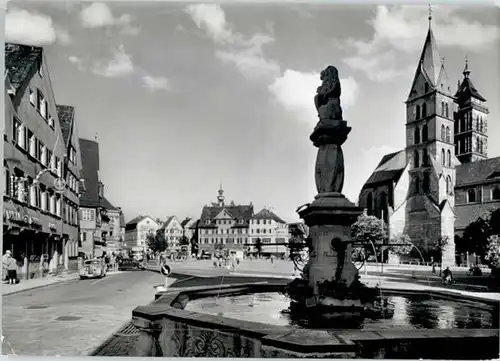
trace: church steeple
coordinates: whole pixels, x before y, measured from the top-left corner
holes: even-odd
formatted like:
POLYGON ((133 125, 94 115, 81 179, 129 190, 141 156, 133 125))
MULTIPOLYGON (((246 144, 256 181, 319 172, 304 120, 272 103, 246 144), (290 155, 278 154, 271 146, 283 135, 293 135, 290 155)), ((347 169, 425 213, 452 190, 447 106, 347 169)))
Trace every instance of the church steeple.
POLYGON ((219 207, 223 207, 224 205, 225 198, 223 194, 224 192, 222 185, 222 181, 220 184, 220 187, 218 191, 218 195, 217 199, 218 201, 218 205, 219 207))
POLYGON ((429 5, 429 13, 428 18, 429 24, 427 34, 414 77, 411 88, 409 98, 412 98, 417 92, 415 88, 416 82, 420 75, 422 74, 430 87, 436 89, 438 85, 443 84, 441 90, 447 91, 448 87, 443 58, 440 57, 438 49, 432 28, 432 10, 429 5))
POLYGON ((457 91, 455 97, 458 107, 455 125, 455 132, 457 135, 455 138, 455 149, 457 157, 461 163, 468 163, 487 158, 488 141, 487 132, 487 119, 489 110, 486 104, 486 100, 478 91, 475 87, 470 77, 471 72, 469 68, 468 58, 466 56, 463 74, 463 79, 460 83, 457 91))

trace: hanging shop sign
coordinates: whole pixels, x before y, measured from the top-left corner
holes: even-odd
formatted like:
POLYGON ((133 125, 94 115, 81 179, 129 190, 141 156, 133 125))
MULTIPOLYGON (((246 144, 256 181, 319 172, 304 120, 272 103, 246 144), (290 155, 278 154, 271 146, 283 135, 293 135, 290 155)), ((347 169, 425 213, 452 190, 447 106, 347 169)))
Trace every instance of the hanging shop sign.
POLYGON ((49 223, 48 225, 49 229, 53 231, 57 230, 57 226, 53 223, 49 223))
POLYGON ((36 217, 31 216, 25 212, 20 211, 18 210, 14 210, 4 209, 3 218, 4 216, 4 221, 8 221, 25 225, 34 226, 41 226, 41 220, 36 217))
POLYGON ((56 178, 54 181, 54 187, 57 193, 62 193, 65 191, 66 187, 66 183, 64 179, 62 178, 56 178))

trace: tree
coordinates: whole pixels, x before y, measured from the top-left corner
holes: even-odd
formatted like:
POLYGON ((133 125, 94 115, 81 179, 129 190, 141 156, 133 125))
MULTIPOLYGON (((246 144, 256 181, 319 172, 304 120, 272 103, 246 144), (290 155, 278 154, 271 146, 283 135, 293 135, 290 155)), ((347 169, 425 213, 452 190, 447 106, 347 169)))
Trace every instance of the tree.
POLYGON ((498 268, 500 265, 500 236, 498 235, 493 235, 488 238, 488 242, 487 251, 485 256, 485 260, 487 261, 490 268, 498 268))
POLYGON ((159 253, 164 251, 168 248, 168 244, 163 231, 159 230, 155 232, 157 233, 151 232, 149 232, 146 236, 146 243, 149 249, 155 253, 159 253))
POLYGON ((288 243, 289 252, 289 256, 291 260, 295 260, 301 253, 302 249, 305 247, 305 243, 304 232, 297 228, 292 228, 291 232, 291 236, 288 243))
POLYGON ((445 236, 441 237, 439 237, 434 243, 432 246, 431 253, 433 255, 434 261, 435 261, 439 262, 440 267, 439 268, 439 276, 441 276, 442 270, 442 255, 443 251, 445 248, 449 243, 449 237, 445 236))
POLYGON ((383 220, 371 215, 361 214, 356 221, 351 227, 351 231, 352 237, 355 243, 353 249, 353 255, 363 255, 367 258, 374 253, 374 248, 376 249, 387 242, 388 237, 387 230, 385 229, 383 220), (361 248, 361 250, 356 248, 361 248))
POLYGON ((465 251, 469 253, 475 253, 483 262, 487 251, 489 237, 493 235, 490 223, 490 218, 491 214, 485 214, 474 221, 467 226, 464 231, 463 236, 463 242, 465 251))
POLYGON ((224 244, 222 243, 216 243, 214 246, 214 250, 219 251, 223 250, 224 248, 224 244))
POLYGON ((389 243, 391 252, 395 254, 400 256, 402 255, 406 255, 410 254, 410 253, 414 247, 409 236, 406 234, 398 234, 389 240, 389 243))
POLYGON ((179 244, 182 246, 191 244, 190 243, 190 242, 188 238, 186 236, 182 236, 179 241, 179 244))

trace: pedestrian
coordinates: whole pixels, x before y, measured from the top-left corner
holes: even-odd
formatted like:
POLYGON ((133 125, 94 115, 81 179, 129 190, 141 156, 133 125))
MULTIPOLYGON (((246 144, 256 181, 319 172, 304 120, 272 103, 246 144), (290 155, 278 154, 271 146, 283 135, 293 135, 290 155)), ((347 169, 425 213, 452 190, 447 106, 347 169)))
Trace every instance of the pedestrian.
POLYGON ((7 262, 7 276, 9 284, 16 284, 17 282, 17 268, 18 268, 17 264, 17 260, 9 254, 9 256, 7 262))
POLYGON ((4 280, 8 280, 8 263, 9 259, 11 256, 11 251, 9 250, 7 250, 3 256, 2 259, 2 279, 4 280))
POLYGON ((436 265, 434 262, 432 265, 432 274, 435 274, 436 272, 436 265))

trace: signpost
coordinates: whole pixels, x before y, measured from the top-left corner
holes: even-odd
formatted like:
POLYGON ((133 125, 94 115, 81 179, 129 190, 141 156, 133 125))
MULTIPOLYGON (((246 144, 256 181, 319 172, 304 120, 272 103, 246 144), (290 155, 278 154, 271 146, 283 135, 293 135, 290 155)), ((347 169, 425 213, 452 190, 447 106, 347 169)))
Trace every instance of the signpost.
POLYGON ((168 288, 168 276, 169 276, 171 272, 171 268, 166 264, 162 264, 164 265, 161 265, 160 271, 163 276, 165 276, 165 282, 163 288, 162 286, 158 286, 157 289, 159 292, 166 292, 168 288))

